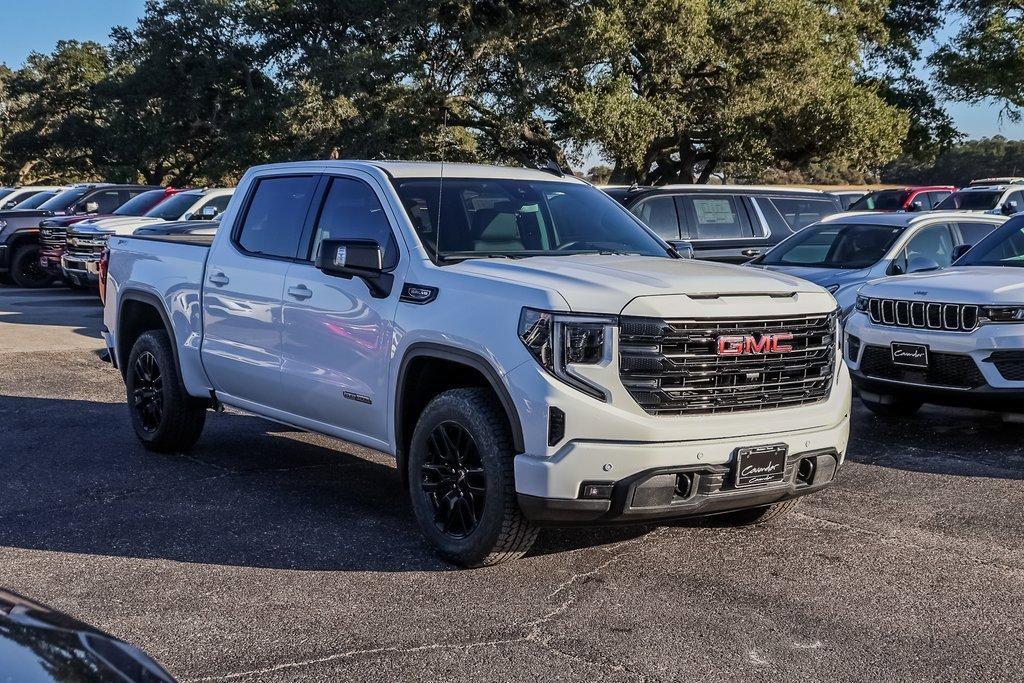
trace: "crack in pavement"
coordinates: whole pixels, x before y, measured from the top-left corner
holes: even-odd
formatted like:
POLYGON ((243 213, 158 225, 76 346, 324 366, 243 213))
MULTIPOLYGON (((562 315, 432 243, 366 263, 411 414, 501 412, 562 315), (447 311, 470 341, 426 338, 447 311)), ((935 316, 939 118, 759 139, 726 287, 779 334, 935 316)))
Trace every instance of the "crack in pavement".
MULTIPOLYGON (((641 681, 647 680, 645 676, 622 665, 611 662, 593 660, 563 650, 551 644, 552 637, 542 637, 543 626, 558 618, 578 602, 578 596, 571 597, 536 619, 518 625, 516 629, 528 629, 524 635, 512 638, 494 639, 456 643, 432 643, 406 647, 388 646, 350 650, 320 657, 281 663, 257 669, 185 679, 181 683, 202 683, 256 677, 278 672, 369 655, 390 654, 403 654, 439 650, 467 650, 480 647, 494 647, 513 644, 530 644, 538 646, 556 655, 593 666, 639 677, 641 681)), ((574 573, 546 596, 545 600, 550 601, 569 589, 580 580, 584 582, 629 555, 626 551, 615 553, 616 550, 634 545, 645 539, 662 535, 667 529, 658 529, 649 534, 608 546, 607 551, 615 554, 591 570, 574 573)))

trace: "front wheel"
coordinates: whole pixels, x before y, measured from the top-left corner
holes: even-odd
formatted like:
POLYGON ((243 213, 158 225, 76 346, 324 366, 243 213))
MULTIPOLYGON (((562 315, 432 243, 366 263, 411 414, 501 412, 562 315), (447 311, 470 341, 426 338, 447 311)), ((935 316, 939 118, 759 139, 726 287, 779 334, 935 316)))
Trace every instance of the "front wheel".
POLYGON ((518 558, 527 552, 536 538, 537 530, 524 517, 517 503, 513 467, 514 451, 506 417, 490 392, 480 388, 459 388, 440 393, 428 404, 420 417, 413 434, 409 454, 409 486, 413 511, 425 537, 445 560, 466 567, 480 567, 518 558))
POLYGON ((207 405, 203 402, 188 395, 182 386, 168 334, 161 330, 152 330, 142 334, 135 343, 130 354, 125 373, 128 405, 134 430, 146 449, 158 452, 183 452, 191 448, 199 438, 205 423, 207 405))
POLYGON ((10 270, 10 277, 18 287, 29 288, 42 288, 50 285, 56 280, 55 276, 45 269, 39 262, 39 246, 29 244, 17 248, 12 256, 10 270))

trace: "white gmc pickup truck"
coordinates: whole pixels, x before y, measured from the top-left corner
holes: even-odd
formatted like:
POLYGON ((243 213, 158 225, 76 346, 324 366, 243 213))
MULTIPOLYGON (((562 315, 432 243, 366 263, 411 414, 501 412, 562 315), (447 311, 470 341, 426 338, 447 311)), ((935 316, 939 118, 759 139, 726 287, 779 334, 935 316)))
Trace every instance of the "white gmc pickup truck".
POLYGON ((585 182, 555 172, 457 164, 329 161, 259 166, 246 172, 214 238, 118 236, 111 238, 105 310, 105 342, 126 383, 132 426, 144 444, 155 451, 185 451, 199 438, 207 409, 221 404, 394 454, 421 530, 443 558, 466 567, 490 564, 526 553, 540 525, 607 524, 729 512, 737 523, 763 522, 793 508, 798 497, 829 485, 843 462, 848 437, 851 387, 840 349, 835 300, 824 289, 789 276, 684 259, 616 202, 585 182))

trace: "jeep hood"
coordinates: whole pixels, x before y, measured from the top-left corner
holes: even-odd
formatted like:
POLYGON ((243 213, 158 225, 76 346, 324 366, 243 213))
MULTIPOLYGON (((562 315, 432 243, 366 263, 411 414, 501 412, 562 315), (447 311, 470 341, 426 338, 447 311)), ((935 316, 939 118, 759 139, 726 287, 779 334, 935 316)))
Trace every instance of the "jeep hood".
MULTIPOLYGON (((573 311, 610 314, 669 315, 684 305, 684 299, 690 302, 728 297, 747 297, 764 302, 774 298, 791 298, 798 294, 821 295, 826 309, 835 307, 835 303, 823 289, 811 283, 791 276, 732 265, 704 261, 634 256, 576 255, 514 259, 498 258, 470 259, 451 267, 463 273, 541 287, 559 293, 573 311)), ((682 309, 674 314, 686 314, 682 309)))
POLYGON ((866 296, 946 303, 995 304, 1024 304, 1024 268, 991 266, 960 266, 938 271, 925 272, 873 281, 861 289, 859 293, 866 296))

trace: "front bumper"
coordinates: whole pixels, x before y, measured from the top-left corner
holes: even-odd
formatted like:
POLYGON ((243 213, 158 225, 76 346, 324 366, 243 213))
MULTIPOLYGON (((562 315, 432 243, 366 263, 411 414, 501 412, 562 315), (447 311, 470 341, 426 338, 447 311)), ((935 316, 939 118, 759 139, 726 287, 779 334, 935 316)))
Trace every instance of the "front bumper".
POLYGON ((735 488, 732 484, 733 468, 729 465, 702 465, 652 468, 614 482, 608 499, 564 499, 539 497, 520 493, 517 500, 525 516, 536 524, 554 526, 581 524, 602 524, 635 523, 706 515, 767 505, 813 493, 829 485, 842 465, 843 457, 834 447, 788 455, 783 482, 752 488, 735 488))
POLYGON ((97 260, 79 258, 65 253, 61 258, 61 270, 66 277, 82 285, 97 285, 99 281, 99 261, 97 260))
POLYGON ((878 325, 862 314, 853 314, 847 322, 845 333, 846 362, 850 369, 852 381, 858 390, 877 400, 886 396, 896 396, 936 404, 1016 412, 1024 410, 1024 382, 1006 378, 995 361, 1002 354, 1018 354, 1024 352, 1024 324, 984 324, 972 332, 950 332, 878 325), (882 376, 868 371, 863 362, 869 349, 889 350, 893 342, 925 345, 931 354, 952 354, 970 364, 966 367, 977 380, 959 382, 956 377, 943 381, 938 381, 926 373, 909 370, 896 375, 882 376), (858 343, 851 343, 854 337, 858 343))

